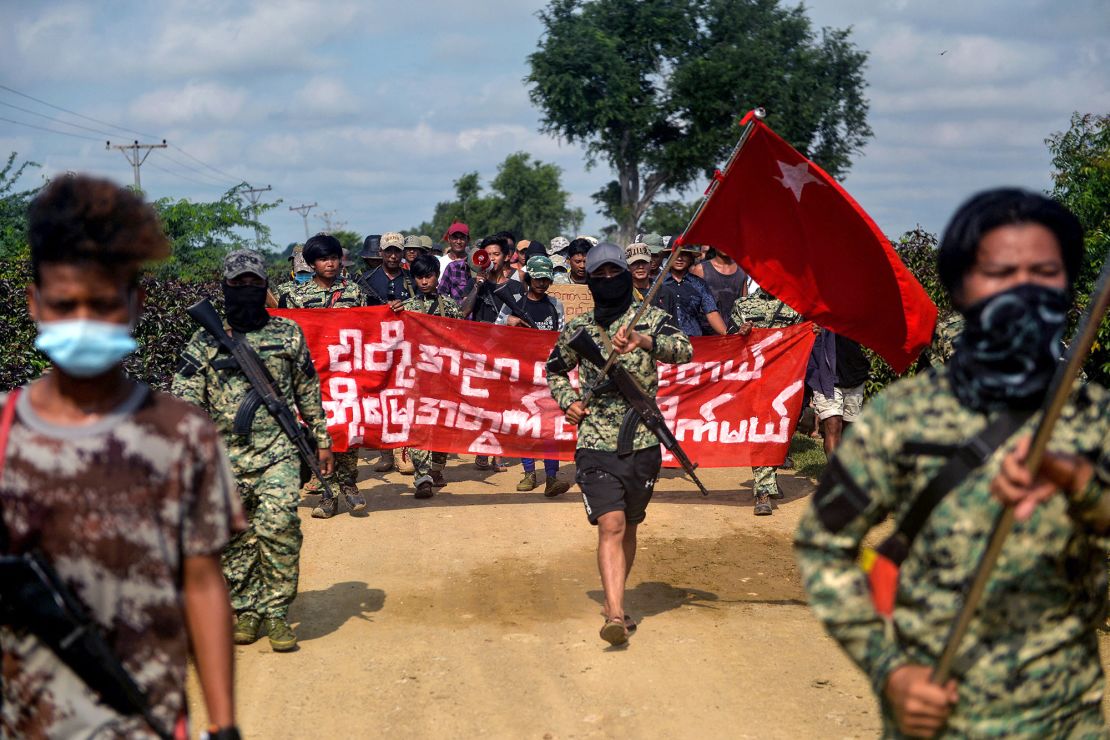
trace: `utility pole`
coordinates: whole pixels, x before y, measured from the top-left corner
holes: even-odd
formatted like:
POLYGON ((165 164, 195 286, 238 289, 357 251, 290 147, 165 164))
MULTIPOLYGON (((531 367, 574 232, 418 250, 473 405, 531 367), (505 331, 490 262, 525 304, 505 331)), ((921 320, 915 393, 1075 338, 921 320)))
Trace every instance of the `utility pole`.
POLYGON ((301 215, 304 221, 304 225, 306 240, 309 238, 308 218, 308 214, 310 210, 318 205, 315 201, 311 204, 304 204, 294 207, 290 205, 289 210, 297 212, 301 215))
POLYGON ((160 144, 140 144, 136 139, 132 144, 122 145, 112 145, 110 141, 106 141, 106 149, 117 149, 124 153, 125 157, 132 166, 134 179, 134 186, 136 190, 141 192, 140 168, 153 149, 158 148, 166 148, 167 144, 164 138, 160 144), (139 150, 145 150, 141 155, 139 150))
POLYGON ((257 224, 258 220, 258 211, 257 207, 261 197, 261 194, 272 190, 272 186, 268 185, 264 188, 260 188, 248 187, 242 191, 247 197, 251 205, 251 212, 253 219, 256 222, 255 231, 256 251, 261 248, 260 230, 257 224))
POLYGON ((334 233, 335 230, 340 230, 348 223, 344 221, 333 221, 334 218, 337 212, 333 210, 330 211, 326 211, 317 217, 323 221, 328 233, 334 233))

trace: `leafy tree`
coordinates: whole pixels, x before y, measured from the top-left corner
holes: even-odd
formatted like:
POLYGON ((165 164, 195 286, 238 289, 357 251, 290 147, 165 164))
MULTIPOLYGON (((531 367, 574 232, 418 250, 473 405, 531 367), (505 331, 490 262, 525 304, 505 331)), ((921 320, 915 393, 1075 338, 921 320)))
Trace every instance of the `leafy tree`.
MULTIPOLYGON (((1054 167, 1051 195, 1071 209, 1078 217, 1086 232, 1085 244, 1086 260, 1076 285, 1077 300, 1081 307, 1089 302, 1099 273, 1110 252, 1110 115, 1081 114, 1074 113, 1067 131, 1055 133, 1046 140, 1054 167)), ((1104 385, 1110 381, 1110 320, 1104 320, 1086 370, 1090 378, 1104 385)))
POLYGON ((490 183, 490 194, 483 194, 478 172, 465 173, 455 182, 456 200, 437 203, 431 223, 425 222, 405 233, 427 234, 438 240, 453 221, 467 222, 474 239, 503 230, 510 230, 519 237, 547 241, 581 222, 584 217, 582 210, 568 206, 569 194, 561 187, 561 169, 554 164, 539 162, 523 151, 511 154, 499 165, 497 174, 490 183))
POLYGON ((677 200, 655 202, 648 211, 641 223, 639 231, 643 233, 656 233, 662 235, 676 235, 681 234, 689 223, 697 207, 697 202, 689 203, 677 200))
POLYGON ((596 195, 603 213, 618 223, 620 239, 629 240, 658 194, 682 190, 721 161, 737 139, 736 118, 757 105, 768 109, 768 123, 790 143, 839 177, 872 133, 866 122, 868 104, 863 95, 865 54, 851 43, 848 30, 828 29, 815 33, 803 7, 783 8, 777 0, 553 0, 539 16, 546 30, 537 51, 530 55, 530 98, 542 112, 542 130, 585 145, 588 167, 604 159, 616 173, 616 180, 596 195))
POLYGON ((242 184, 229 190, 216 202, 196 203, 186 199, 161 198, 152 204, 159 215, 172 246, 171 257, 157 269, 155 274, 160 277, 174 276, 187 281, 202 281, 218 277, 225 255, 234 249, 255 248, 255 233, 259 234, 262 245, 270 245, 270 229, 257 220, 258 216, 275 207, 281 201, 244 207, 240 191, 249 186, 242 184))
POLYGON ((25 256, 27 239, 27 209, 30 202, 42 186, 23 190, 17 190, 17 183, 29 167, 39 167, 37 163, 26 161, 16 166, 17 153, 12 151, 0 172, 0 259, 9 262, 20 254, 25 256))

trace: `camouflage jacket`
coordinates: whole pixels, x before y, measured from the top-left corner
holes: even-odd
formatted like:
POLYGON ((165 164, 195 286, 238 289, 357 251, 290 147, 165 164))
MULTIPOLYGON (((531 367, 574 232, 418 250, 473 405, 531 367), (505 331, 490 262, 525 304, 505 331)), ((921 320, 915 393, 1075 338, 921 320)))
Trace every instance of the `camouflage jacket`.
MULTIPOLYGON (((234 432, 235 417, 251 390, 251 384, 209 333, 202 329, 194 334, 183 351, 179 369, 172 381, 172 393, 205 410, 215 423, 227 447, 230 459, 236 472, 241 473, 267 468, 278 460, 297 454, 293 445, 264 406, 258 406, 247 437, 234 432)), ((272 316, 264 328, 243 335, 267 367, 275 382, 276 389, 289 408, 300 415, 321 448, 330 448, 331 440, 326 428, 319 381, 301 329, 294 321, 272 316)))
POLYGON ((748 295, 737 299, 733 306, 730 318, 730 322, 734 327, 749 321, 757 328, 779 328, 793 325, 805 320, 800 314, 780 300, 771 296, 761 289, 757 289, 748 295))
MULTIPOLYGON (((271 291, 274 297, 278 302, 279 307, 283 307, 282 299, 290 293, 294 288, 299 287, 299 284, 291 280, 289 281, 283 282, 273 287, 271 291)), ((285 298, 284 306, 289 308, 288 298, 285 298)))
MULTIPOLYGON (((891 516, 900 521, 918 494, 946 461, 945 456, 906 453, 907 441, 956 446, 984 429, 989 418, 958 404, 944 373, 933 370, 898 382, 876 397, 846 434, 796 532, 796 555, 812 609, 849 655, 868 675, 879 696, 892 669, 908 663, 935 665, 999 509, 988 489, 1004 455, 1034 426, 1039 414, 942 500, 930 515, 901 567, 892 625, 885 624, 871 606, 867 582, 856 561, 861 542, 870 529, 891 516)), ((961 696, 947 726, 956 737, 1061 736, 1057 723, 1084 709, 1097 712, 1104 692, 1096 627, 1103 619, 1107 591, 1105 537, 1096 536, 1110 521, 1110 394, 1098 386, 1081 386, 1055 430, 1050 450, 1082 454, 1095 462, 1096 474, 1087 490, 1069 500, 1060 494, 1041 505, 1027 522, 1017 524, 1004 548, 953 668, 961 696)), ((883 703, 887 734, 893 732, 893 721, 883 703)))
POLYGON ((419 294, 403 302, 403 310, 435 315, 442 315, 448 318, 462 319, 462 315, 458 305, 452 298, 445 296, 419 294))
MULTIPOLYGON (((672 363, 689 362, 693 352, 689 338, 679 330, 669 315, 657 308, 649 307, 635 330, 653 337, 653 349, 651 353, 638 349, 620 356, 617 362, 627 369, 649 395, 655 397, 658 387, 657 361, 672 363)), ((587 362, 580 362, 580 356, 566 344, 578 329, 585 328, 607 356, 608 352, 601 338, 601 330, 591 310, 571 319, 562 330, 547 362, 547 379, 552 396, 564 411, 580 398, 580 392, 572 386, 568 377, 571 370, 578 366, 580 386, 590 387, 600 379, 600 369, 587 362)), ((614 390, 592 397, 589 413, 578 426, 577 448, 604 451, 616 451, 620 425, 630 406, 619 393, 614 390)), ((656 436, 641 426, 637 431, 633 448, 639 450, 659 445, 656 436)), ((620 319, 613 323, 614 328, 630 322, 640 304, 634 302, 620 319)))
POLYGON ((947 318, 939 320, 935 328, 933 340, 927 351, 927 359, 933 367, 941 367, 946 364, 953 354, 955 341, 964 328, 965 320, 959 312, 953 311, 947 318))
POLYGON ((355 282, 344 279, 337 279, 330 289, 326 289, 318 285, 315 280, 311 280, 301 285, 295 285, 287 291, 286 296, 285 308, 344 308, 366 306, 367 302, 363 290, 355 282))

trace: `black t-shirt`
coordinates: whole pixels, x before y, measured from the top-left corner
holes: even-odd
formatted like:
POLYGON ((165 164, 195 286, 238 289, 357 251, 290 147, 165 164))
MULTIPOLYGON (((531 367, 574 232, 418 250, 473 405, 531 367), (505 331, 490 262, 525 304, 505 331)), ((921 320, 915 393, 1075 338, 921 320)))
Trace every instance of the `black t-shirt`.
POLYGON ((381 305, 383 301, 406 300, 418 293, 409 275, 402 269, 396 277, 390 278, 381 266, 372 271, 363 273, 358 277, 357 281, 360 286, 364 286, 364 290, 367 294, 368 305, 381 305), (365 286, 370 286, 367 290, 365 286))
POLYGON ((472 313, 473 320, 488 323, 495 323, 503 306, 503 301, 500 295, 496 295, 495 290, 503 295, 511 296, 519 302, 523 297, 525 289, 521 282, 511 279, 497 286, 488 280, 478 288, 476 303, 472 313))
POLYGON ((836 386, 843 388, 851 388, 866 382, 869 376, 870 364, 861 346, 853 340, 838 334, 836 338, 836 369, 837 379, 836 386))
POLYGON ((545 297, 538 301, 533 300, 526 296, 522 306, 524 312, 532 321, 538 329, 549 330, 557 330, 561 328, 558 324, 558 313, 556 307, 549 298, 545 297))

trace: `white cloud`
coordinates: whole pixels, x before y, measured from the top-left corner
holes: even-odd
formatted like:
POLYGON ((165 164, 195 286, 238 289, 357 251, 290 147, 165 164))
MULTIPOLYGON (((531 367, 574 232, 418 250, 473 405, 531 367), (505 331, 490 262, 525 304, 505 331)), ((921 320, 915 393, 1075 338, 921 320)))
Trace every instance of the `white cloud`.
POLYGON ((248 96, 246 91, 240 88, 233 88, 214 82, 189 82, 178 88, 164 88, 142 95, 129 106, 129 113, 143 126, 167 127, 185 125, 204 125, 219 123, 241 122, 258 119, 263 113, 257 105, 247 108, 248 96))
POLYGON ((304 84, 294 95, 293 103, 299 113, 312 117, 322 117, 326 118, 348 115, 357 112, 360 108, 359 102, 343 81, 334 77, 316 76, 304 84))

